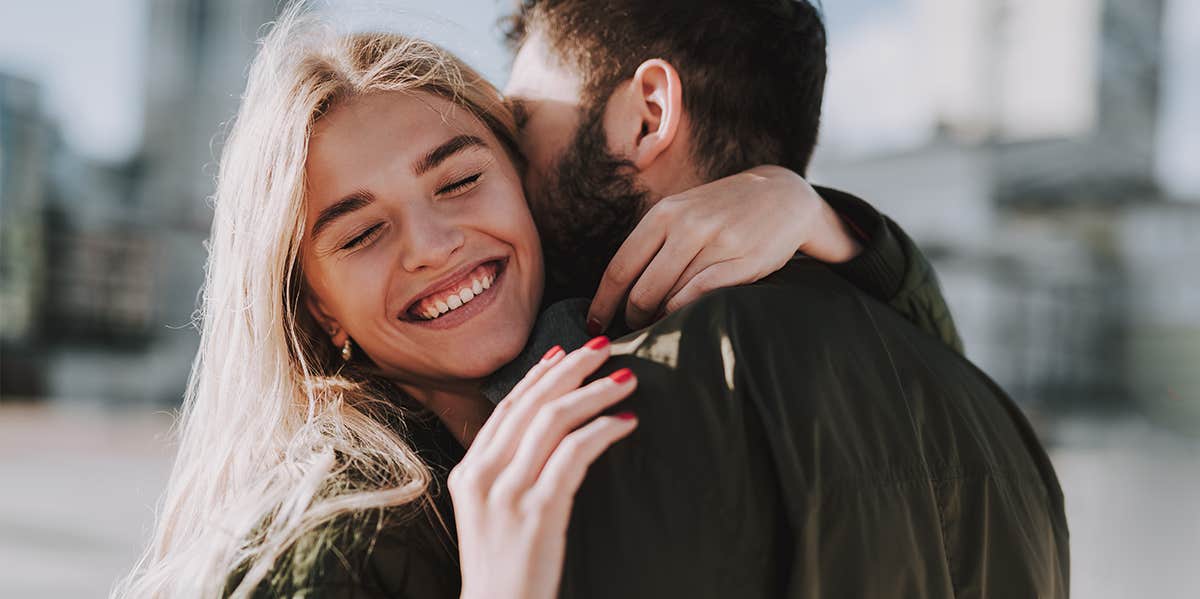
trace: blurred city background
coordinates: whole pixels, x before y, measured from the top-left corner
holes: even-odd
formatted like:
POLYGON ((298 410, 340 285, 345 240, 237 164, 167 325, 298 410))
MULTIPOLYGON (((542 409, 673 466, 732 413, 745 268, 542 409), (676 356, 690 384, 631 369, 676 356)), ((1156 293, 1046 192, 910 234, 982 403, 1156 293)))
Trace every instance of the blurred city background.
MULTIPOLYGON (((1050 451, 1065 490, 1072 535, 1072 586, 1076 598, 1195 597, 1200 585, 1200 192, 1200 2, 1189 0, 825 0, 831 55, 824 128, 811 179, 863 195, 906 227, 935 263, 971 359, 998 380, 1031 416, 1050 451)), ((169 431, 198 341, 191 321, 202 275, 221 129, 233 116, 260 29, 278 10, 275 0, 61 0, 54 2, 1 1, 0 6, 0 597, 101 597, 129 567, 145 539, 174 451, 169 431)), ((367 2, 329 1, 327 9, 361 26, 401 30, 443 43, 502 86, 509 62, 495 21, 510 5, 507 0, 367 2)))

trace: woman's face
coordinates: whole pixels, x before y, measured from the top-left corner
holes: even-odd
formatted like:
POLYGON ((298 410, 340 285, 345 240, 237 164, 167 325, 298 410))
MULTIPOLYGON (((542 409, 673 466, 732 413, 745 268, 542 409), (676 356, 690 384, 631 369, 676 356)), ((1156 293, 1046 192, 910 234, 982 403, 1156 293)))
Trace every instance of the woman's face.
POLYGON ((378 92, 344 101, 318 120, 312 134, 306 166, 307 186, 306 215, 301 254, 310 310, 338 346, 347 336, 390 378, 416 384, 453 384, 485 377, 516 356, 523 347, 536 317, 542 291, 543 263, 536 230, 524 198, 520 177, 500 142, 484 124, 464 109, 438 96, 422 93, 378 92))

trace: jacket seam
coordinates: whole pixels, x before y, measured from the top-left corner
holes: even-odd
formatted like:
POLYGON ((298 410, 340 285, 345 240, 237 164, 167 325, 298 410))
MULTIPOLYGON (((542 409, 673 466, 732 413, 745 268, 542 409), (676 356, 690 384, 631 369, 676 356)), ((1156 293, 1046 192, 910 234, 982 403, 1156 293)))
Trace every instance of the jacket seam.
POLYGON ((1016 469, 995 469, 983 468, 964 471, 961 467, 950 466, 946 468, 960 470, 960 472, 948 475, 916 468, 838 479, 825 482, 825 494, 865 491, 909 484, 922 483, 940 484, 949 482, 994 479, 1017 480, 1041 484, 1041 479, 1036 476, 1021 472, 1016 469))
MULTIPOLYGON (((887 342, 879 328, 872 311, 869 305, 856 295, 856 299, 866 313, 879 342, 884 351, 893 374, 895 386, 901 395, 909 421, 914 433, 920 437, 920 430, 912 413, 910 402, 887 342)), ((950 583, 952 596, 957 597, 958 591, 953 572, 951 555, 947 542, 944 508, 939 487, 944 483, 934 481, 934 504, 939 520, 939 535, 946 561, 947 577, 950 583)), ((923 449, 920 454, 922 467, 933 476, 923 449)))

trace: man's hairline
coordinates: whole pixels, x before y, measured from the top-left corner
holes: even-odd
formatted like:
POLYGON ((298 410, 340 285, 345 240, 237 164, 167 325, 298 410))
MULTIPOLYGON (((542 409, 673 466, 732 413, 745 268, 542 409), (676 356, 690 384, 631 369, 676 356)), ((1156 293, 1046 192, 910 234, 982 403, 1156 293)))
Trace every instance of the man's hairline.
MULTIPOLYGON (((572 70, 580 85, 576 127, 572 132, 572 138, 595 111, 604 111, 619 87, 624 83, 633 79, 633 75, 602 85, 586 75, 589 70, 582 52, 573 52, 562 49, 539 18, 523 19, 523 36, 513 47, 513 58, 520 52, 534 35, 540 35, 548 49, 547 53, 557 66, 572 70)), ((688 137, 688 162, 697 178, 707 183, 720 178, 713 176, 708 165, 714 158, 701 155, 700 144, 696 143, 695 129, 690 127, 688 137)), ((638 66, 656 58, 670 64, 672 68, 678 71, 675 61, 660 56, 641 60, 638 66)), ((681 118, 694 122, 685 103, 681 100, 681 118)))

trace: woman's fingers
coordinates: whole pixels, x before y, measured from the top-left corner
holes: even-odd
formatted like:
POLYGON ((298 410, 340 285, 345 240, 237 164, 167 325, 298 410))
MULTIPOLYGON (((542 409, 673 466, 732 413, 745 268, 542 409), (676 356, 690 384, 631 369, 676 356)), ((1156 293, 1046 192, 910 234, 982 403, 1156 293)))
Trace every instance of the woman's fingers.
POLYGON ((662 248, 666 238, 666 225, 669 221, 668 217, 658 216, 664 212, 660 201, 647 212, 619 248, 606 268, 589 309, 587 320, 589 334, 599 334, 607 329, 631 287, 662 248))
POLYGON ((561 346, 556 345, 546 352, 538 363, 534 365, 501 402, 497 406, 475 437, 466 454, 486 452, 495 433, 510 412, 517 398, 522 397, 551 367, 559 362, 567 354, 561 346))
POLYGON ((527 489, 540 474, 550 455, 569 433, 595 417, 601 412, 629 396, 636 387, 636 378, 631 370, 623 368, 605 377, 543 405, 526 430, 511 463, 496 480, 494 492, 515 497, 527 489))
POLYGON ((632 432, 637 427, 637 420, 633 412, 623 412, 613 416, 601 416, 566 436, 553 452, 528 495, 528 500, 534 502, 535 506, 547 508, 554 506, 569 507, 585 476, 588 468, 606 449, 632 432))
POLYGON ((701 270, 684 283, 679 290, 667 299, 664 313, 668 315, 685 306, 695 301, 708 292, 718 289, 744 284, 758 280, 761 276, 748 261, 741 259, 734 259, 712 264, 701 270))
POLYGON ((598 337, 588 342, 585 346, 548 365, 545 372, 527 388, 518 393, 514 392, 505 398, 504 402, 513 402, 504 417, 486 439, 487 445, 476 452, 473 461, 479 483, 490 486, 500 472, 511 460, 524 431, 542 404, 577 389, 584 379, 598 368, 607 358, 611 349, 607 337, 598 337))
POLYGON ((671 290, 702 249, 703 239, 674 237, 668 239, 659 252, 641 274, 630 291, 625 310, 626 324, 633 329, 640 329, 652 323, 654 317, 661 312, 671 290))

